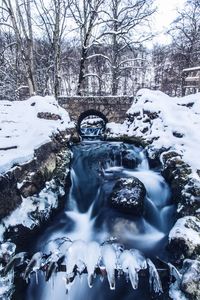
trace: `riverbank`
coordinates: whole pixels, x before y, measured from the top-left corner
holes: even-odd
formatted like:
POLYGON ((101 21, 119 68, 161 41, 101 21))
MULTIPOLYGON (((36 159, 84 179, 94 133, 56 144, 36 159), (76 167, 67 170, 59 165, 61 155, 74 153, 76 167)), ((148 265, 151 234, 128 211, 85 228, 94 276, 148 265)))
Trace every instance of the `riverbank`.
POLYGON ((150 165, 155 166, 158 164, 162 164, 162 173, 172 189, 173 202, 177 204, 177 220, 169 235, 169 248, 174 257, 173 263, 179 268, 182 280, 178 288, 173 286, 171 289, 171 297, 174 299, 180 299, 180 294, 177 290, 182 290, 189 299, 199 299, 199 282, 200 274, 198 269, 200 256, 200 168, 199 153, 200 137, 199 133, 200 129, 200 94, 191 95, 181 98, 172 98, 158 91, 152 91, 145 89, 138 91, 134 102, 128 111, 126 121, 122 124, 108 124, 107 133, 107 137, 111 139, 123 139, 130 140, 134 138, 138 144, 143 145, 149 159, 150 165))

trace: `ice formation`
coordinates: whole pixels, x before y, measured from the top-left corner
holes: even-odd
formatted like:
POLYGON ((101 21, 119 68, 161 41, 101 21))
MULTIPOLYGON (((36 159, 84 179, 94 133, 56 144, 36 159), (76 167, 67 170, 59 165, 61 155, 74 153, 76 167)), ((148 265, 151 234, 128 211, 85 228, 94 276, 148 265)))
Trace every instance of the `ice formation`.
MULTIPOLYGON (((114 241, 101 244, 95 241, 86 242, 82 240, 75 240, 73 242, 66 238, 58 239, 47 244, 48 253, 44 254, 41 252, 36 252, 28 262, 24 274, 24 279, 28 279, 29 275, 33 272, 37 272, 39 269, 44 271, 46 280, 49 280, 53 273, 66 270, 65 278, 67 291, 69 290, 75 279, 76 275, 86 273, 88 274, 88 284, 91 289, 94 277, 98 274, 106 274, 109 282, 110 289, 115 289, 115 280, 116 274, 124 274, 130 281, 133 289, 137 289, 139 281, 139 272, 145 269, 149 269, 149 282, 155 293, 162 293, 162 287, 158 272, 152 261, 148 257, 147 260, 140 251, 136 249, 125 250, 122 246, 118 244, 114 241)), ((26 258, 25 252, 21 252, 12 257, 3 270, 11 270, 26 258)))

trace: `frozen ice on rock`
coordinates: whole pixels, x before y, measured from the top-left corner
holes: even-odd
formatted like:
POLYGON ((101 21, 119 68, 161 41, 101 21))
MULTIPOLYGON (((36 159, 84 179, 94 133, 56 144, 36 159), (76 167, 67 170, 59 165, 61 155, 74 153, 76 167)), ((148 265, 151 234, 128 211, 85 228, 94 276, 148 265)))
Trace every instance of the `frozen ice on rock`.
POLYGON ((107 272, 108 282, 109 280, 110 289, 113 290, 115 289, 115 271, 117 263, 117 258, 116 253, 114 247, 110 244, 104 244, 101 249, 102 259, 103 257, 103 262, 105 266, 107 272))
POLYGON ((25 271, 24 274, 24 279, 28 279, 29 276, 32 271, 35 272, 36 272, 40 269, 42 261, 43 255, 43 253, 42 252, 38 252, 34 254, 31 259, 27 266, 25 271))
POLYGON ((129 278, 131 282, 133 289, 137 289, 138 288, 139 276, 138 278, 137 267, 138 265, 136 260, 134 256, 129 252, 131 251, 126 250, 124 251, 123 251, 120 257, 120 262, 123 272, 128 275, 129 278))
POLYGON ((163 291, 162 286, 158 272, 155 266, 152 261, 151 261, 148 257, 147 262, 149 269, 149 280, 150 288, 152 288, 155 293, 162 293, 163 291))
POLYGON ((85 266, 85 261, 87 245, 85 241, 79 240, 76 241, 75 240, 69 248, 68 247, 67 256, 66 269, 67 273, 67 277, 69 277, 73 275, 74 268, 76 265, 80 273, 83 270, 85 266))
POLYGON ((100 246, 97 242, 94 241, 87 243, 87 247, 85 255, 85 263, 87 268, 88 276, 88 284, 91 289, 92 286, 94 273, 95 271, 95 269, 100 259, 101 255, 101 251, 100 246))

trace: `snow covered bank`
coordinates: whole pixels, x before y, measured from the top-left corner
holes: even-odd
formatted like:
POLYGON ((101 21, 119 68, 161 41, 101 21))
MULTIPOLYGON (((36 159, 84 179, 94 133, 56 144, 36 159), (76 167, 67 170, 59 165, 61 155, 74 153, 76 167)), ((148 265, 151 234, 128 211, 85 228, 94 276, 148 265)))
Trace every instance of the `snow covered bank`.
POLYGON ((180 98, 172 98, 159 91, 153 91, 146 89, 142 89, 137 93, 136 98, 131 107, 127 112, 128 119, 122 125, 113 123, 109 124, 109 128, 111 129, 112 135, 117 136, 118 134, 132 136, 141 137, 149 144, 148 151, 149 155, 157 149, 173 150, 180 154, 183 160, 191 166, 194 173, 192 174, 196 177, 196 171, 200 169, 199 150, 200 152, 200 93, 180 98))
POLYGON ((2 219, 0 226, 0 242, 4 242, 4 236, 5 232, 10 230, 14 231, 17 236, 18 229, 18 225, 22 225, 22 226, 31 230, 35 228, 41 226, 42 221, 48 220, 52 212, 52 210, 57 208, 59 204, 59 198, 65 195, 64 187, 53 179, 51 181, 46 183, 45 187, 40 193, 23 199, 21 205, 12 213, 7 217, 2 219))
POLYGON ((57 102, 53 97, 47 96, 46 97, 34 96, 25 101, 17 101, 13 102, 7 101, 0 101, 0 173, 4 173, 17 164, 21 164, 33 159, 34 153, 34 149, 38 148, 42 145, 50 141, 52 135, 69 128, 73 127, 73 123, 71 123, 67 112, 57 104, 57 102))
MULTIPOLYGON (((143 89, 138 92, 134 101, 131 107, 127 112, 127 118, 123 124, 119 124, 111 123, 107 125, 107 132, 108 138, 120 138, 124 140, 137 141, 144 146, 151 163, 161 160, 162 168, 162 173, 169 183, 172 190, 172 199, 177 205, 177 212, 180 217, 170 232, 169 237, 169 248, 173 256, 174 263, 187 262, 187 258, 192 258, 195 266, 199 263, 200 251, 200 236, 199 232, 200 226, 200 161, 199 157, 200 149, 200 93, 180 98, 172 98, 159 91, 152 91, 147 89, 143 89)), ((170 287, 170 297, 175 300, 180 299, 199 299, 199 287, 196 281, 199 281, 199 274, 195 271, 190 272, 191 267, 187 267, 186 274, 190 273, 190 280, 184 280, 185 277, 181 275, 180 284, 178 280, 170 287)))

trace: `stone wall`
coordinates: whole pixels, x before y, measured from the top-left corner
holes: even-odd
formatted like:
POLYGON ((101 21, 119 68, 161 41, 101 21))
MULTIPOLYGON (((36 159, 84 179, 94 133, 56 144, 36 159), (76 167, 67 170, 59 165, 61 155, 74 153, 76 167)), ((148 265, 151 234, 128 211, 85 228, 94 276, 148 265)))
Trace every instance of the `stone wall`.
POLYGON ((65 109, 67 110, 72 121, 78 122, 77 121, 81 113, 85 111, 91 110, 95 110, 100 112, 104 114, 107 118, 109 122, 119 122, 117 123, 123 122, 126 116, 126 112, 130 107, 133 101, 133 97, 123 96, 88 96, 90 97, 82 96, 70 97, 60 96, 58 99, 58 103, 65 109))

